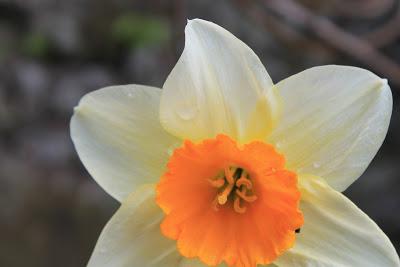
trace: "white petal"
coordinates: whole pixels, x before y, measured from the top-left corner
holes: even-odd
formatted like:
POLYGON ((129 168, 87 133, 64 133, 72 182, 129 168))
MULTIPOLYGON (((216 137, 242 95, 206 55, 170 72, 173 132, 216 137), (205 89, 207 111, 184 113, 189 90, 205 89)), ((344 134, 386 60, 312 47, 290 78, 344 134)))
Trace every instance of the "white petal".
POLYGON ((176 250, 176 242, 163 236, 160 230, 160 223, 163 217, 163 213, 157 205, 155 201, 155 190, 153 185, 146 185, 141 187, 135 192, 130 195, 122 204, 120 208, 107 224, 101 234, 88 264, 88 267, 130 267, 137 266, 156 267, 160 266, 171 267, 178 267, 182 258, 176 250))
POLYGON ((71 121, 71 136, 80 158, 92 177, 112 196, 121 201, 141 184, 158 181, 168 159, 168 149, 179 141, 167 133, 159 123, 159 113, 160 89, 135 85, 109 87, 95 91, 84 96, 77 107, 71 121))
POLYGON ((362 174, 377 152, 383 141, 388 129, 392 108, 392 95, 386 80, 382 79, 370 72, 359 68, 343 66, 323 66, 309 69, 280 82, 276 85, 282 98, 283 106, 283 115, 269 141, 276 144, 277 148, 286 156, 288 168, 295 170, 299 173, 311 173, 325 178, 332 187, 340 191, 345 189, 362 174))
POLYGON ((393 246, 387 237, 372 220, 343 195, 333 189, 322 179, 318 177, 304 176, 300 179, 302 186, 302 198, 300 207, 304 215, 305 223, 297 237, 295 246, 280 257, 278 258, 277 265, 282 267, 291 266, 310 266, 331 267, 335 266, 370 267, 395 267, 400 266, 399 258, 393 246))
POLYGON ((226 30, 210 22, 196 19, 188 22, 185 30, 186 38, 184 50, 179 60, 164 84, 160 110, 161 124, 171 133, 182 138, 196 140, 213 137, 220 133, 225 133, 238 140, 243 141, 265 137, 274 124, 279 111, 280 106, 274 91, 272 82, 267 72, 259 59, 250 48, 226 30))

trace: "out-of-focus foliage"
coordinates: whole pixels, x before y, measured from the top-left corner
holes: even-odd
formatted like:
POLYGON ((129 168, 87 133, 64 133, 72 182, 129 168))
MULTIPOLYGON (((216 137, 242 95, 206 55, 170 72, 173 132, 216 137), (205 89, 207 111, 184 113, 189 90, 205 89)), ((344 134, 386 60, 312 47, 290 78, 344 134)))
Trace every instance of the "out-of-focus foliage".
POLYGON ((122 43, 132 47, 149 45, 163 43, 167 42, 170 37, 169 28, 167 23, 165 20, 155 17, 133 14, 126 14, 120 16, 116 18, 112 25, 112 36, 118 41, 122 43))
POLYGON ((46 36, 42 34, 38 33, 29 33, 22 42, 22 46, 21 48, 24 53, 28 56, 33 57, 42 58, 49 52, 50 48, 50 42, 46 36))

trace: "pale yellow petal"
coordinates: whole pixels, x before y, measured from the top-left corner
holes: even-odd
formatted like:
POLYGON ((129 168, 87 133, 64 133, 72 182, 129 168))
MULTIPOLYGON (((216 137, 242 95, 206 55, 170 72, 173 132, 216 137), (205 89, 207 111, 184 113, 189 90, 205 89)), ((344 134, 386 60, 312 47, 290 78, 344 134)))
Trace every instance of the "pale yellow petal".
POLYGON ((161 266, 166 267, 178 267, 182 259, 176 249, 176 242, 168 239, 163 236, 160 230, 160 224, 164 214, 155 202, 155 190, 153 185, 146 185, 141 187, 135 192, 130 195, 107 224, 101 234, 88 264, 88 267, 157 267, 161 266))
POLYGON ((265 137, 276 121, 279 111, 279 102, 270 77, 259 59, 249 47, 226 30, 215 24, 203 20, 195 19, 188 22, 185 31, 186 40, 184 50, 179 60, 164 84, 160 110, 161 121, 166 130, 179 137, 187 139, 198 140, 214 137, 220 133, 225 133, 237 140, 244 142, 252 139, 265 137))
POLYGON ((344 66, 323 66, 309 69, 286 79, 276 85, 282 98, 283 106, 283 115, 272 135, 268 141, 276 144, 277 148, 285 155, 288 167, 300 173, 311 173, 323 177, 334 188, 340 191, 345 189, 363 173, 377 152, 383 141, 387 132, 392 109, 392 96, 387 81, 364 69, 344 66))
MULTIPOLYGON (((181 262, 180 263, 179 267, 207 267, 209 266, 205 264, 200 261, 201 260, 193 259, 183 258, 181 262)), ((224 265, 220 265, 217 267, 225 267, 224 265)))
POLYGON ((75 111, 71 121, 71 136, 79 156, 88 171, 97 182, 112 196, 121 201, 139 185, 157 181, 164 170, 168 157, 168 149, 180 141, 168 134, 161 126, 158 118, 159 111, 160 89, 136 85, 109 87, 92 92, 83 97, 75 111))
POLYGON ((304 215, 304 219, 305 223, 297 237, 295 246, 277 259, 277 265, 283 267, 307 267, 311 266, 328 267, 340 266, 365 267, 396 267, 400 266, 399 258, 391 242, 378 226, 364 213, 348 199, 344 195, 333 189, 322 179, 318 177, 306 176, 300 176, 302 198, 300 207, 304 215))

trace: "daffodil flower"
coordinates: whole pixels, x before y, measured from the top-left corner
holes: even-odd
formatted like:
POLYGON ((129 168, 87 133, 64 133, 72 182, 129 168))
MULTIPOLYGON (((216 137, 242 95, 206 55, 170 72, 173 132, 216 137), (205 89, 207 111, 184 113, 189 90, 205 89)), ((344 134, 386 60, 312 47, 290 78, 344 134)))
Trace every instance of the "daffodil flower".
POLYGON ((341 193, 363 173, 381 145, 387 132, 392 109, 392 96, 387 81, 364 69, 345 66, 324 66, 312 68, 274 84, 259 59, 250 48, 224 29, 210 22, 197 19, 188 22, 185 32, 186 40, 183 53, 161 89, 139 85, 112 86, 85 95, 76 108, 71 123, 71 135, 80 158, 91 175, 109 194, 123 204, 104 228, 88 264, 95 267, 108 266, 238 266, 251 267, 263 265, 282 266, 400 266, 398 255, 387 237, 372 220, 341 193))

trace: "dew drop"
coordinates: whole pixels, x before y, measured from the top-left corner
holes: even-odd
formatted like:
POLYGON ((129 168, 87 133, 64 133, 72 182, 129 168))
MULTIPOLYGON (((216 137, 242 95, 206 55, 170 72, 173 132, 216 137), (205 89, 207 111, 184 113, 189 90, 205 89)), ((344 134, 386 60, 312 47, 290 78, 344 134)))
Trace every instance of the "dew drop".
POLYGON ((177 110, 177 113, 180 118, 184 120, 189 120, 193 119, 196 115, 198 111, 196 107, 192 106, 188 107, 183 107, 177 110))
POLYGON ((129 95, 127 96, 132 98, 133 97, 133 93, 129 92, 128 94, 129 95))
POLYGON ((176 148, 177 149, 180 145, 180 143, 175 143, 171 145, 170 145, 167 150, 167 154, 170 156, 172 156, 172 155, 176 148))
POLYGON ((320 164, 316 162, 315 162, 311 165, 313 165, 313 167, 317 169, 320 168, 320 164))
POLYGON ((171 146, 167 149, 167 153, 169 156, 173 156, 172 155, 174 151, 174 147, 172 146, 171 146))

